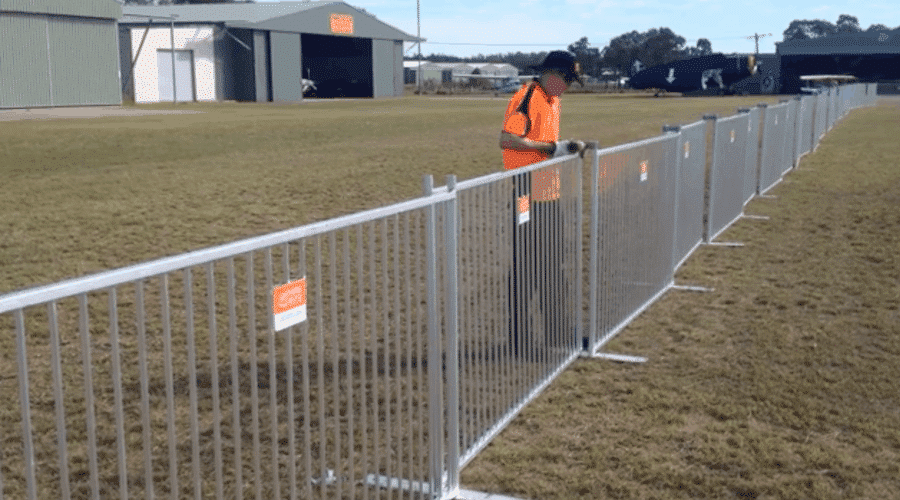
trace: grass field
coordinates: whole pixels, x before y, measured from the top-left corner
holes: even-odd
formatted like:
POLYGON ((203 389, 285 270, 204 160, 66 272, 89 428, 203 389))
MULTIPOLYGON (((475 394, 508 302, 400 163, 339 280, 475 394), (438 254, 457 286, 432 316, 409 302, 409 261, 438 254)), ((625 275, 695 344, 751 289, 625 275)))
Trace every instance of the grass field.
MULTIPOLYGON (((210 104, 179 105, 179 109, 199 109, 205 114, 0 123, 0 264, 11 271, 0 276, 0 294, 292 227, 419 196, 422 174, 433 174, 439 185, 448 173, 465 179, 497 171, 501 166, 497 140, 506 102, 505 98, 408 98, 396 100, 313 102, 300 105, 210 104)), ((614 145, 659 134, 662 125, 697 121, 704 113, 735 114, 735 108, 776 98, 659 99, 600 95, 571 95, 563 98, 561 135, 601 141, 601 145, 614 145)), ((140 108, 166 108, 157 104, 140 108)))
MULTIPOLYGON (((679 281, 716 287, 710 296, 672 291, 614 340, 608 350, 649 356, 650 363, 634 366, 579 360, 463 471, 463 485, 469 488, 533 498, 890 498, 900 487, 900 402, 896 388, 900 354, 897 257, 900 196, 900 154, 895 147, 900 109, 895 103, 852 112, 774 193, 778 199, 752 201, 748 211, 773 217, 769 222, 741 221, 721 237, 748 243, 743 249, 703 248, 679 271, 679 281)), ((498 170, 497 134, 506 99, 408 98, 398 100, 318 102, 292 106, 225 104, 178 106, 205 111, 197 115, 0 123, 0 266, 0 293, 258 235, 417 196, 422 174, 457 174, 462 180, 498 170)), ((691 123, 706 113, 734 114, 735 108, 776 98, 661 99, 615 96, 573 95, 564 97, 562 134, 612 145, 657 135, 663 123, 691 123)))

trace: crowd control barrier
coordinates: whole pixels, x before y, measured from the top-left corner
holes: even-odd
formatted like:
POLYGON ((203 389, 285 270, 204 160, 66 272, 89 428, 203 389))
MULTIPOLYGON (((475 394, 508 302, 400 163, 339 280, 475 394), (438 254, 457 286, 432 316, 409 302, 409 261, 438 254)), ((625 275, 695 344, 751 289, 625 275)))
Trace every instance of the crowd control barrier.
POLYGON ((659 137, 555 159, 519 169, 435 187, 426 176, 421 197, 401 203, 207 249, 0 296, 0 357, 0 394, 5 404, 0 416, 0 499, 87 498, 394 498, 449 499, 459 497, 459 473, 533 398, 579 356, 591 356, 674 285, 674 273, 704 241, 709 243, 739 219, 748 200, 771 189, 847 110, 875 102, 874 86, 858 84, 772 106, 758 106, 729 117, 666 128, 659 137))

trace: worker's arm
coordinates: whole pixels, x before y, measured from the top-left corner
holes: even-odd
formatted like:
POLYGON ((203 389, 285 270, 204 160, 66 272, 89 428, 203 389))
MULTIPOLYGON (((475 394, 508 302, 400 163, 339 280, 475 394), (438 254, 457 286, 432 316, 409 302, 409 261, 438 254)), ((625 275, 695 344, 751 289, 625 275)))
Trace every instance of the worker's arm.
POLYGON ((551 142, 545 142, 537 141, 518 136, 502 130, 499 137, 499 144, 501 149, 520 150, 535 150, 541 153, 549 155, 553 154, 555 147, 555 143, 551 142))

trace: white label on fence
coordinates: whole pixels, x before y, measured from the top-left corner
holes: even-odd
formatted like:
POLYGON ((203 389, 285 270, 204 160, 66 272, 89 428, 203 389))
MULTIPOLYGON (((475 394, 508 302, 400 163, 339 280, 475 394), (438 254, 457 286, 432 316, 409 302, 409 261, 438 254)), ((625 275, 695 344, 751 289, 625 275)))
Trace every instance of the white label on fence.
POLYGON ((274 325, 275 331, 279 331, 307 320, 307 289, 306 276, 300 279, 274 288, 273 293, 273 303, 274 325))
POLYGON ((774 125, 778 126, 778 117, 776 114, 774 117, 774 125))
POLYGON ((748 132, 751 132, 752 130, 752 120, 748 122, 748 132))
POLYGON ((529 196, 527 194, 517 198, 516 208, 517 212, 517 220, 519 225, 526 223, 530 220, 530 201, 529 196))
POLYGON ((730 133, 730 142, 733 143, 735 142, 736 136, 736 132, 733 128, 730 133))
POLYGON ((640 181, 643 182, 648 180, 648 161, 643 161, 642 163, 641 161, 641 166, 640 181))
POLYGON ((685 159, 689 158, 690 150, 690 142, 688 141, 687 140, 684 144, 684 157, 685 159))

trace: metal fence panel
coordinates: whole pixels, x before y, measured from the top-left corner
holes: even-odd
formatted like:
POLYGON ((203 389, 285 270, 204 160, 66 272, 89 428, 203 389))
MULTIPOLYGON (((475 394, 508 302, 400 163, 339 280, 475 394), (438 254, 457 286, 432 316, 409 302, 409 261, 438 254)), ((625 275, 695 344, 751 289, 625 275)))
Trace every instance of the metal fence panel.
POLYGON ((710 185, 707 228, 708 241, 712 241, 741 215, 744 204, 744 194, 746 163, 746 146, 752 130, 749 113, 716 120, 713 142, 713 154, 710 175, 710 185))
POLYGON ((675 270, 685 261, 703 241, 703 222, 706 158, 706 143, 707 125, 705 121, 700 121, 680 128, 681 137, 679 149, 677 151, 679 163, 676 200, 676 226, 673 261, 675 270))
POLYGON ((787 103, 767 107, 764 115, 762 132, 763 136, 760 167, 760 194, 764 193, 780 181, 785 169, 785 143, 789 137, 789 132, 787 122, 787 103))
POLYGON ((797 135, 798 137, 798 160, 803 155, 810 153, 812 149, 812 139, 814 132, 814 126, 813 117, 815 102, 815 96, 802 96, 799 102, 799 109, 797 135))
POLYGON ((675 190, 678 138, 675 133, 595 152, 590 190, 592 198, 591 235, 590 249, 592 257, 589 269, 592 293, 590 308, 590 349, 595 351, 613 337, 636 316, 665 292, 673 283, 672 251, 673 247, 675 190))
POLYGON ((442 343, 429 319, 449 317, 447 307, 437 303, 445 261, 438 250, 446 246, 433 213, 453 196, 438 195, 425 199, 11 295, 0 297, 0 327, 9 332, 0 377, 0 393, 11 409, 0 418, 0 440, 24 443, 24 453, 4 453, 4 489, 10 498, 69 498, 76 492, 89 492, 93 498, 214 497, 225 498, 267 497, 378 498, 382 487, 402 487, 438 495, 445 460, 430 440, 444 425, 432 412, 445 373, 441 367, 442 343), (272 307, 286 305, 300 323, 282 329, 272 307), (276 286, 290 284, 282 299, 275 296, 276 286))
POLYGON ((746 157, 744 173, 743 190, 743 205, 745 205, 756 195, 759 185, 759 161, 761 142, 761 128, 760 115, 761 108, 757 107, 753 107, 748 111, 749 118, 747 143, 745 147, 746 151, 746 157))
POLYGON ((581 232, 581 192, 582 160, 576 155, 564 160, 554 160, 461 183, 457 187, 459 210, 458 264, 460 333, 460 467, 464 465, 489 443, 536 394, 576 357, 581 349, 581 341, 577 336, 580 306, 581 232), (554 190, 557 181, 559 197, 545 201, 544 189, 554 190))

